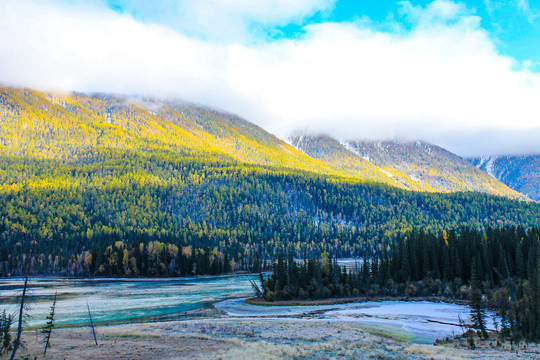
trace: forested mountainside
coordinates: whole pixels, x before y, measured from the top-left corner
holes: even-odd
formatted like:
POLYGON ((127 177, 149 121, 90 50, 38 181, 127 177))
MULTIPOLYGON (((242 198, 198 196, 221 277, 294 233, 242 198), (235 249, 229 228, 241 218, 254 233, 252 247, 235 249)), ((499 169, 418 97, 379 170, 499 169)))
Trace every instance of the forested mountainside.
POLYGON ((404 189, 408 188, 407 186, 373 164, 360 157, 356 154, 345 148, 336 140, 326 135, 314 136, 307 136, 303 134, 298 134, 290 137, 289 139, 292 145, 306 154, 325 163, 329 167, 333 168, 338 172, 344 175, 356 178, 371 180, 384 183, 404 189))
POLYGON ((325 135, 312 136, 305 134, 298 134, 291 137, 291 143, 296 147, 312 157, 322 160, 334 167, 354 176, 355 172, 363 173, 365 168, 369 167, 377 169, 391 180, 378 180, 404 188, 417 191, 439 191, 443 192, 466 191, 477 191, 513 197, 524 198, 521 194, 507 187, 473 166, 466 160, 438 146, 419 141, 411 142, 389 141, 349 141, 341 143, 325 135))
POLYGON ((188 156, 198 156, 220 160, 236 160, 242 162, 300 169, 332 174, 334 172, 253 124, 233 115, 182 102, 170 102, 110 95, 89 95, 77 94, 65 95, 39 92, 27 89, 0 88, 0 150, 2 154, 44 159, 56 159, 83 162, 102 148, 129 150, 147 153, 158 151, 168 151, 188 156))
POLYGON ((540 201, 540 155, 523 155, 521 156, 494 156, 479 158, 472 158, 468 159, 471 163, 484 171, 494 178, 502 182, 511 188, 525 195, 531 199, 536 201, 540 201))
POLYGON ((121 149, 149 153, 159 150, 169 151, 188 156, 199 156, 221 160, 232 160, 245 163, 310 171, 322 174, 347 177, 384 183, 403 188, 421 191, 477 191, 512 197, 521 196, 449 152, 433 146, 436 159, 427 151, 404 151, 395 144, 392 152, 388 143, 383 153, 395 153, 384 162, 380 162, 373 151, 369 152, 374 160, 368 162, 360 156, 353 146, 360 148, 360 143, 354 143, 346 149, 336 141, 327 137, 311 138, 304 137, 298 150, 253 124, 234 115, 179 101, 170 101, 109 95, 59 94, 39 92, 27 89, 0 88, 0 151, 4 154, 46 159, 58 159, 80 161, 100 148, 121 149), (422 174, 427 164, 430 174, 422 174))
POLYGON ((299 254, 317 255, 324 251, 340 256, 360 255, 368 244, 371 248, 378 249, 407 230, 421 228, 434 233, 444 229, 466 226, 473 228, 510 225, 534 226, 539 224, 540 205, 533 202, 524 202, 478 193, 419 193, 375 184, 355 183, 308 173, 295 173, 276 168, 267 168, 187 158, 174 154, 163 153, 149 156, 127 151, 112 151, 108 153, 104 150, 87 164, 76 164, 59 161, 23 159, 10 156, 2 158, 2 189, 0 195, 0 276, 23 273, 23 260, 29 256, 40 273, 77 276, 94 275, 134 275, 167 276, 179 273, 179 256, 185 255, 185 262, 197 263, 196 273, 211 273, 218 270, 201 264, 227 259, 231 270, 250 269, 257 253, 262 258, 273 258, 277 251, 292 248, 299 254), (143 254, 145 260, 137 260, 137 254, 143 254))
POLYGON ((478 229, 493 226, 539 226, 540 204, 474 192, 444 193, 413 192, 382 184, 338 176, 332 168, 301 153, 255 126, 233 116, 190 105, 166 105, 151 100, 134 104, 117 97, 76 95, 60 96, 25 90, 3 89, 1 93, 0 136, 0 276, 19 275, 24 271, 23 264, 29 258, 33 271, 43 274, 78 276, 96 275, 119 276, 162 276, 197 273, 202 274, 254 268, 261 258, 273 258, 279 250, 292 249, 299 254, 319 254, 325 250, 338 257, 360 254, 367 245, 375 249, 413 228, 421 228, 430 233, 463 226, 478 229))

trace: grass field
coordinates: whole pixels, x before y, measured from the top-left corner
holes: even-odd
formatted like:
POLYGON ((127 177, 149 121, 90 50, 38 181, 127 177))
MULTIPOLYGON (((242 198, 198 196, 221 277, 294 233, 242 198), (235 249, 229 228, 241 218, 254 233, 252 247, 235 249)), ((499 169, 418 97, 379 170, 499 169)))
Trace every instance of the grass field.
MULTIPOLYGON (((509 344, 497 349, 494 341, 481 343, 477 341, 478 350, 468 350, 464 341, 458 340, 438 345, 418 344, 411 341, 407 336, 394 330, 348 323, 334 323, 292 320, 251 320, 224 318, 214 318, 168 322, 146 323, 99 327, 97 331, 99 346, 95 346, 90 330, 86 328, 62 329, 54 332, 51 340, 52 346, 47 353, 46 359, 461 359, 465 358, 500 359, 538 359, 540 355, 540 346, 516 347, 512 351, 509 344)), ((42 358, 43 344, 34 331, 24 332, 26 349, 20 352, 21 356, 42 358)))

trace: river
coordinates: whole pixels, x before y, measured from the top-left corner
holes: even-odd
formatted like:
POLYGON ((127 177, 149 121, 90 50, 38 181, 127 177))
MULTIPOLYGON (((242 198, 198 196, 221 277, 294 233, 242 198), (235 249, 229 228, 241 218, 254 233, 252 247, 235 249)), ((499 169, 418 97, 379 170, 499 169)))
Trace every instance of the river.
MULTIPOLYGON (((134 322, 145 322, 193 318, 197 311, 216 308, 231 321, 250 319, 265 321, 289 319, 293 321, 317 321, 357 323, 363 326, 376 326, 391 327, 410 334, 419 341, 431 342, 436 339, 461 333, 460 320, 468 321, 469 307, 461 305, 433 302, 414 302, 388 301, 312 306, 261 306, 244 304, 244 298, 254 294, 249 280, 256 280, 256 275, 223 276, 174 279, 104 279, 84 280, 31 278, 28 302, 30 303, 28 326, 40 326, 44 324, 55 293, 58 297, 56 308, 56 324, 61 325, 88 325, 87 301, 92 313, 93 319, 97 324, 118 324, 134 322)), ((6 309, 8 313, 16 313, 23 280, 0 279, 0 310, 6 309)), ((489 321, 488 326, 493 328, 493 323, 489 321)))
MULTIPOLYGON (((166 315, 181 314, 187 311, 209 307, 213 302, 231 298, 251 296, 253 291, 249 281, 257 278, 253 275, 226 276, 164 279, 101 279, 83 280, 61 279, 30 279, 29 295, 28 302, 30 306, 28 324, 39 326, 44 323, 55 294, 58 294, 56 309, 56 324, 82 324, 88 322, 87 300, 95 323, 114 323, 151 320, 166 315)), ((0 279, 0 310, 6 309, 8 313, 16 313, 24 280, 0 279)))

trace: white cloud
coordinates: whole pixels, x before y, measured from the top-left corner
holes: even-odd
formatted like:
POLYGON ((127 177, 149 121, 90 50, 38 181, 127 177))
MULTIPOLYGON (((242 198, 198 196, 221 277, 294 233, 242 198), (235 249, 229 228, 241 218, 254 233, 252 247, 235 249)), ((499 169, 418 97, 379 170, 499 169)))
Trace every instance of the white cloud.
POLYGON ((439 0, 428 4, 425 8, 421 6, 414 6, 408 1, 402 1, 398 3, 401 4, 400 13, 408 17, 420 26, 424 27, 427 26, 431 26, 432 24, 455 20, 461 16, 469 13, 464 4, 445 0, 439 0))
MULTIPOLYGON (((540 111, 537 105, 540 94, 540 77, 512 59, 498 54, 486 32, 481 29, 478 18, 470 15, 464 6, 439 0, 425 8, 412 8, 405 4, 404 10, 413 25, 411 31, 379 32, 366 21, 355 23, 325 23, 305 27, 306 35, 299 39, 261 42, 251 46, 192 38, 167 28, 140 22, 97 6, 54 5, 50 2, 3 0, 0 7, 0 82, 43 89, 89 91, 103 91, 182 98, 215 106, 237 113, 281 136, 300 127, 323 131, 340 138, 419 138, 435 142, 466 155, 478 155, 496 151, 501 152, 540 151, 539 137, 521 136, 526 133, 540 135, 540 111)), ((245 6, 251 12, 248 18, 255 19, 258 11, 245 6)), ((281 15, 266 15, 275 22, 281 15)))
POLYGON ((519 9, 520 9, 527 19, 531 24, 535 22, 537 18, 540 18, 540 12, 537 11, 531 8, 528 0, 517 0, 517 4, 519 9))
POLYGON ((318 12, 331 10, 337 0, 202 0, 193 1, 189 0, 155 0, 151 1, 143 0, 116 0, 123 10, 136 16, 136 17, 167 24, 180 31, 203 38, 224 41, 238 40, 249 41, 255 40, 254 34, 264 30, 264 26, 281 26, 293 23, 299 23, 305 18, 318 12))

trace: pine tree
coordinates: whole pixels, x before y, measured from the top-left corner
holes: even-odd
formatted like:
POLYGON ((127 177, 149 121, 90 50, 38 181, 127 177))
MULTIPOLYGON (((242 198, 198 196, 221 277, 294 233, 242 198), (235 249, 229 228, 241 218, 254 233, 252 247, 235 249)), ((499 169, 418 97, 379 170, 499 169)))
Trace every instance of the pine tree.
POLYGON ((428 241, 423 232, 421 232, 421 239, 420 237, 422 248, 422 267, 421 271, 420 278, 430 277, 434 275, 433 274, 431 270, 430 262, 429 249, 428 241))
POLYGON ((50 347, 50 338, 53 330, 55 326, 55 309, 57 297, 57 293, 55 293, 55 294, 52 305, 51 304, 49 316, 48 314, 46 318, 48 320, 47 321, 45 325, 41 331, 43 335, 44 333, 44 338, 45 346, 43 355, 45 356, 48 348, 50 347))
POLYGON ((523 240, 522 238, 521 241, 518 241, 516 251, 515 268, 515 272, 519 279, 524 279, 526 275, 525 272, 525 268, 526 264, 524 258, 522 246, 523 240))
POLYGON ((276 278, 276 292, 280 292, 283 291, 287 284, 287 275, 286 266, 283 258, 283 254, 281 251, 278 256, 278 260, 275 268, 276 278))
POLYGON ((6 311, 4 310, 0 318, 0 354, 3 352, 8 352, 12 350, 12 337, 10 332, 13 322, 13 318, 11 314, 6 314, 6 311))
POLYGON ((252 271, 256 273, 262 272, 261 271, 261 264, 260 257, 258 251, 257 253, 256 251, 255 256, 253 263, 253 267, 252 271))
POLYGON ((488 335, 486 329, 486 318, 485 309, 482 302, 482 295, 480 287, 480 283, 478 275, 478 267, 476 258, 473 258, 473 262, 471 268, 471 299, 470 303, 471 313, 472 326, 480 332, 482 337, 487 339, 488 335))
POLYGON ((410 262, 410 256, 409 245, 410 239, 406 237, 405 237, 403 241, 403 244, 401 256, 401 265, 402 281, 410 281, 411 279, 410 262))
POLYGON ((367 254, 367 250, 364 250, 364 256, 362 266, 362 278, 364 285, 364 290, 367 292, 369 288, 369 260, 367 254))

